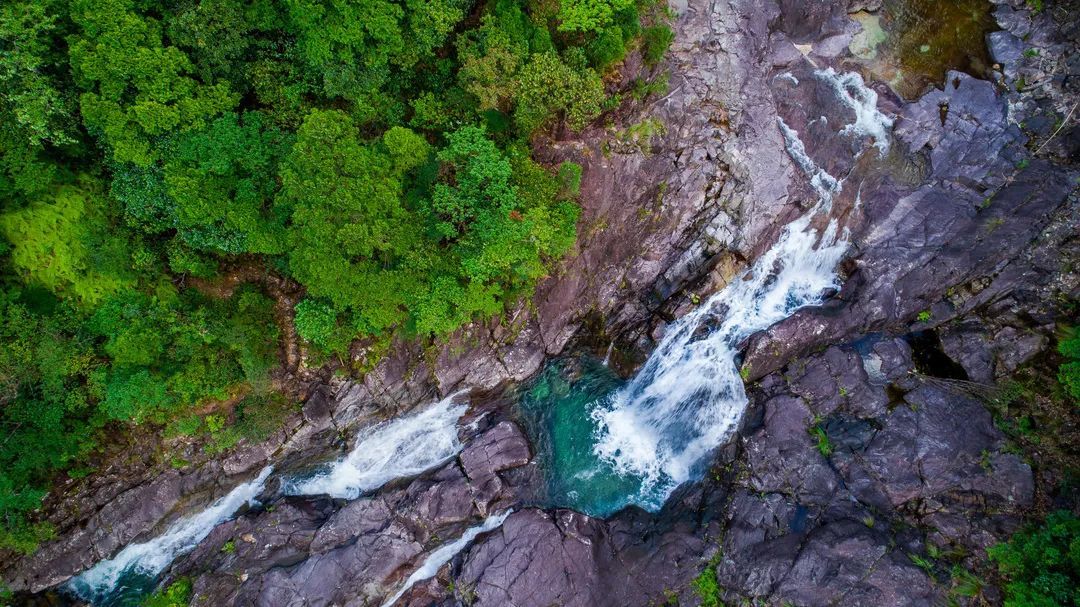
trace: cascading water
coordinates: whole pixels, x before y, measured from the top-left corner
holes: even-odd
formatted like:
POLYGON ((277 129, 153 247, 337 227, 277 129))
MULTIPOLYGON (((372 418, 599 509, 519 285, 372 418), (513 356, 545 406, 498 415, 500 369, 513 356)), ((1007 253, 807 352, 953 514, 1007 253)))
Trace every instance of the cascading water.
POLYGON ((467 409, 467 405, 453 403, 457 393, 417 413, 387 421, 366 430, 359 435, 355 446, 346 457, 326 466, 311 477, 290 479, 283 482, 282 492, 287 495, 315 495, 326 494, 337 498, 354 499, 364 492, 375 489, 396 478, 414 476, 450 459, 461 451, 462 445, 458 436, 457 422, 467 409))
POLYGON ((861 75, 856 72, 838 73, 832 67, 815 71, 815 77, 829 84, 835 93, 839 102, 855 114, 855 121, 842 129, 840 133, 845 135, 868 136, 874 138, 874 146, 878 149, 879 155, 887 152, 890 145, 889 134, 894 121, 877 108, 878 94, 866 85, 861 75))
MULTIPOLYGON (((362 432, 350 454, 310 476, 282 480, 281 493, 288 495, 329 495, 340 498, 353 499, 394 479, 417 475, 446 461, 461 451, 462 445, 458 436, 458 421, 468 408, 467 404, 454 404, 458 394, 454 394, 420 412, 384 422, 362 432)), ((255 504, 254 498, 263 491, 272 468, 268 466, 253 480, 237 487, 202 511, 175 523, 162 535, 146 542, 128 545, 112 559, 100 562, 70 581, 67 587, 78 596, 96 606, 140 605, 144 595, 155 587, 158 575, 178 556, 191 550, 210 533, 215 526, 228 519, 244 504, 255 504)))
POLYGON ((382 607, 390 607, 410 589, 417 583, 428 579, 436 575, 439 569, 465 548, 479 535, 493 530, 500 527, 513 510, 508 510, 500 514, 490 516, 480 525, 469 528, 456 540, 439 548, 431 553, 420 567, 410 575, 399 590, 384 602, 382 607))
MULTIPOLYGON (((643 480, 640 491, 628 500, 653 510, 660 507, 674 488, 691 478, 699 462, 726 438, 741 416, 746 403, 744 385, 735 362, 739 343, 754 332, 767 328, 802 307, 819 303, 825 291, 839 286, 835 269, 848 245, 839 237, 836 222, 832 220, 821 234, 810 227, 813 212, 788 225, 778 241, 742 276, 673 325, 638 374, 625 386, 597 405, 592 414, 598 425, 594 451, 619 474, 637 476, 643 480), (704 326, 714 326, 703 335, 700 329, 704 326)), ((821 213, 828 207, 819 205, 821 213)))
POLYGON ((140 597, 154 585, 156 577, 178 556, 191 550, 210 533, 215 526, 231 517, 241 506, 257 504, 255 499, 264 489, 266 481, 273 469, 269 465, 253 480, 238 486, 197 514, 179 520, 170 526, 164 534, 146 542, 128 545, 113 558, 98 563, 69 582, 68 587, 77 595, 95 605, 136 605, 141 603, 140 597))
MULTIPOLYGON (((840 287, 836 269, 847 248, 846 233, 828 216, 844 184, 816 164, 796 131, 778 118, 778 125, 790 156, 809 179, 819 201, 808 213, 785 227, 777 242, 753 264, 752 268, 692 312, 672 325, 637 375, 627 383, 597 397, 593 372, 586 381, 562 379, 569 385, 553 396, 550 378, 545 375, 524 398, 524 409, 538 420, 532 424, 539 443, 554 448, 541 458, 560 478, 549 481, 549 500, 603 517, 631 503, 656 511, 678 485, 699 475, 707 455, 729 437, 748 402, 736 362, 740 341, 786 318, 800 308, 819 304, 828 290, 840 287), (591 457, 559 451, 562 446, 580 446, 587 438, 591 445, 591 457), (534 403, 548 393, 553 413, 534 403), (586 416, 587 423, 563 423, 586 416), (612 496, 611 491, 622 488, 624 493, 612 496)), ((872 137, 879 156, 888 150, 892 119, 877 110, 877 96, 857 74, 840 74, 828 68, 813 74, 835 91, 838 102, 854 113, 854 121, 838 131, 840 136, 872 137)))

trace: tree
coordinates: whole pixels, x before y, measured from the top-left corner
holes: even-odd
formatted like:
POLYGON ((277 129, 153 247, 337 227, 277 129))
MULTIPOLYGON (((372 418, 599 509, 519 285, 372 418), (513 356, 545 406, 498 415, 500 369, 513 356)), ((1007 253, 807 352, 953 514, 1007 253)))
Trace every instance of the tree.
POLYGON ((404 12, 401 6, 388 0, 368 0, 360 3, 347 0, 285 0, 299 55, 310 71, 320 78, 324 95, 331 97, 340 97, 353 101, 355 113, 367 120, 380 117, 394 103, 385 89, 391 84, 391 64, 406 60, 408 54, 402 24, 404 12))
POLYGON ((398 62, 404 66, 410 66, 429 59, 437 49, 444 45, 449 35, 464 17, 467 9, 472 4, 472 0, 405 0, 405 14, 407 18, 407 30, 406 57, 398 62))
POLYGON ((590 69, 580 67, 576 69, 566 63, 556 54, 549 52, 534 55, 521 71, 517 80, 517 106, 514 113, 515 122, 521 131, 529 133, 550 125, 557 117, 564 116, 571 128, 581 129, 599 115, 605 97, 603 85, 598 75, 590 69))
POLYGON ((170 41, 187 55, 193 63, 193 73, 203 83, 226 82, 234 91, 244 91, 249 88, 246 59, 252 48, 262 42, 257 36, 260 30, 271 30, 281 26, 271 3, 258 0, 202 0, 197 2, 179 4, 177 12, 165 14, 165 30, 170 41))
POLYGON ((1058 346, 1058 351, 1067 360, 1059 366, 1058 378, 1068 395, 1080 406, 1080 334, 1074 326, 1068 330, 1068 337, 1061 340, 1058 346))
POLYGON ((28 523, 26 514, 40 507, 49 478, 54 471, 76 461, 92 447, 92 426, 86 421, 93 400, 99 393, 99 364, 90 342, 78 330, 79 314, 45 293, 7 286, 0 294, 0 426, 3 430, 0 442, 0 548, 30 553, 40 540, 51 537, 49 525, 28 523))
POLYGON ((1007 580, 1005 588, 1005 607, 1053 607, 1078 604, 1080 600, 1080 519, 1067 510, 1050 513, 1042 527, 1031 526, 1017 533, 1006 543, 998 544, 989 550, 990 558, 997 563, 999 570, 1007 580))
POLYGON ((60 296, 69 296, 84 304, 93 305, 113 293, 134 286, 135 282, 130 272, 130 256, 125 239, 113 232, 110 218, 102 211, 106 205, 96 191, 88 187, 63 186, 23 208, 0 216, 0 232, 13 245, 11 261, 24 280, 44 287, 60 296))
POLYGON ((558 180, 530 160, 527 153, 504 154, 480 127, 468 126, 448 135, 448 145, 438 153, 443 178, 436 184, 427 210, 439 239, 452 245, 453 256, 443 254, 443 260, 454 260, 432 280, 430 290, 418 304, 417 324, 419 332, 446 333, 477 314, 493 315, 522 288, 529 287, 546 272, 546 260, 565 251, 573 239, 576 206, 559 199, 560 185, 558 180))
POLYGON ((618 12, 633 8, 635 0, 560 0, 560 9, 558 15, 560 32, 591 32, 596 31, 612 23, 618 12))
POLYGON ((519 67, 527 61, 529 54, 527 31, 528 23, 519 10, 517 15, 486 14, 480 27, 459 36, 457 46, 462 65, 457 75, 462 87, 477 98, 481 110, 493 109, 508 110, 510 102, 514 97, 516 88, 515 77, 519 67))
POLYGON ((337 314, 330 305, 310 298, 306 298, 298 303, 295 309, 295 324, 297 332, 303 339, 325 352, 332 352, 344 350, 351 335, 343 335, 337 320, 337 314))
POLYGON ((404 174, 416 169, 428 161, 431 151, 431 146, 423 137, 404 127, 397 126, 388 130, 382 137, 383 143, 389 151, 394 165, 395 171, 400 174, 404 174))
POLYGON ((205 129, 183 133, 175 138, 164 166, 164 180, 169 198, 175 203, 173 223, 187 243, 196 248, 226 253, 253 253, 276 254, 284 251, 284 214, 273 206, 279 160, 288 149, 292 137, 271 126, 260 112, 248 112, 241 116, 230 113, 217 119, 205 129))
POLYGON ((391 155, 361 140, 357 129, 345 113, 334 110, 315 110, 308 115, 298 133, 296 141, 282 168, 282 186, 279 202, 293 210, 289 234, 289 269, 313 296, 327 298, 337 311, 352 310, 361 331, 374 333, 389 328, 403 319, 405 295, 399 287, 400 277, 394 269, 397 256, 411 245, 410 227, 416 222, 401 205, 402 184, 391 155))
POLYGON ((186 55, 176 47, 164 45, 160 21, 136 13, 134 0, 72 0, 71 18, 79 28, 70 48, 70 62, 78 85, 85 91, 80 97, 80 107, 86 126, 103 137, 117 161, 147 166, 157 157, 150 138, 175 131, 204 127, 210 118, 233 107, 237 99, 225 83, 203 84, 191 77, 194 67, 186 55))
POLYGON ((265 389, 268 372, 276 363, 278 331, 273 323, 272 304, 266 297, 247 289, 228 301, 210 301, 190 292, 174 299, 134 292, 116 295, 97 309, 86 326, 103 340, 102 351, 111 360, 100 409, 110 419, 139 422, 150 421, 163 422, 207 399, 223 399, 240 384, 265 389))
POLYGON ((75 105, 70 93, 61 89, 66 85, 56 74, 64 64, 56 49, 63 48, 62 38, 63 30, 59 4, 45 0, 38 2, 9 2, 0 8, 0 38, 3 42, 3 60, 0 64, 0 105, 32 147, 47 143, 58 146, 75 142, 77 136, 74 112, 75 105))
POLYGON ((62 171, 44 157, 47 149, 77 144, 78 128, 74 98, 65 75, 67 71, 63 40, 62 4, 44 0, 39 2, 12 1, 0 6, 0 199, 15 202, 40 195, 57 180, 62 171))

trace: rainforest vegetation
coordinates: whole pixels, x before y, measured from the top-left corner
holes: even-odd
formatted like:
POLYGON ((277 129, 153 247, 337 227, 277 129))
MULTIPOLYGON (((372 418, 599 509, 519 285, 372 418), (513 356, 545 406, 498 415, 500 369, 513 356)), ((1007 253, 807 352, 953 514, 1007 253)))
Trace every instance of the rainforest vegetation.
POLYGON ((347 363, 349 343, 387 344, 391 337, 438 340, 473 319, 491 318, 526 295, 574 244, 580 166, 543 164, 534 159, 529 141, 555 129, 581 130, 621 102, 612 77, 628 52, 657 63, 673 38, 662 6, 641 0, 8 0, 0 12, 0 549, 29 551, 52 531, 31 516, 58 474, 87 474, 83 460, 112 432, 223 430, 223 417, 206 414, 206 404, 244 396, 230 420, 257 424, 259 407, 274 407, 272 371, 281 365, 282 323, 265 281, 245 281, 237 288, 213 288, 238 268, 250 268, 296 287, 295 327, 313 364, 337 359, 347 363))

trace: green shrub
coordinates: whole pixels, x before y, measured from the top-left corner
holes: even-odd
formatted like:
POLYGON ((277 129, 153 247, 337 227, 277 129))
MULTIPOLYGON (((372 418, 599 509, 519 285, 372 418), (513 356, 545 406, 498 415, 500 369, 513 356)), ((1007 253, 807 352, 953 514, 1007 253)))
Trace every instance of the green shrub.
POLYGON ((280 393, 269 393, 260 395, 248 395, 237 407, 237 419, 234 425, 241 437, 253 442, 263 441, 280 428, 290 413, 298 409, 297 404, 280 393))
POLYGON ((190 580, 186 578, 180 578, 166 588, 158 590, 146 598, 142 603, 142 607, 187 607, 191 599, 192 589, 192 584, 190 580))
POLYGON ((650 65, 655 65, 661 61, 673 42, 675 35, 671 28, 663 24, 645 28, 643 34, 644 44, 643 53, 643 57, 646 63, 650 65))
POLYGON ((834 450, 828 435, 818 420, 816 420, 814 425, 810 428, 809 432, 817 440, 817 448, 821 454, 825 457, 831 456, 834 450))
POLYGON ((715 567, 709 566, 698 576, 693 580, 692 585, 695 592, 701 599, 701 607, 723 607, 720 597, 721 590, 717 581, 715 567))
POLYGON ((626 52, 626 47, 623 35, 623 28, 614 25, 603 29, 591 43, 587 46, 586 50, 592 66, 601 71, 622 60, 626 52))
POLYGON ((1008 542, 996 545, 989 550, 989 556, 998 566, 998 570, 1006 580, 1005 593, 1005 607, 1048 607, 1080 605, 1080 519, 1068 511, 1058 511, 1051 514, 1041 526, 1031 526, 1015 534, 1008 542))
POLYGON ((1058 378, 1067 393, 1076 403, 1080 405, 1080 336, 1074 327, 1067 332, 1070 337, 1059 342, 1058 350, 1067 360, 1059 367, 1058 378))

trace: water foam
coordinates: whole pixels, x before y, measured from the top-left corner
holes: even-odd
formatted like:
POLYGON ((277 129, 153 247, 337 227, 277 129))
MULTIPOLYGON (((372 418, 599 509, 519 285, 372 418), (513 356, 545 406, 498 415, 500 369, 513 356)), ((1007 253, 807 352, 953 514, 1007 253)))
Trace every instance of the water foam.
POLYGON ((460 394, 455 394, 417 413, 386 421, 362 432, 351 452, 343 458, 325 466, 312 477, 289 479, 283 482, 282 491, 288 495, 315 495, 326 494, 336 498, 354 499, 363 493, 377 488, 394 479, 416 475, 432 468, 457 455, 463 447, 458 435, 458 421, 468 408, 466 404, 454 404, 454 399, 460 394))
POLYGON ((594 451, 620 473, 643 478, 641 492, 630 501, 651 509, 659 508, 674 488, 693 477, 701 460, 727 437, 740 418, 747 400, 742 380, 735 362, 739 343, 747 337, 791 315, 796 309, 820 303, 825 290, 840 287, 835 268, 848 246, 838 234, 837 222, 831 220, 821 234, 810 227, 812 212, 788 225, 776 244, 759 259, 750 270, 672 326, 654 352, 631 382, 594 408, 593 417, 599 423, 594 451))
POLYGON ((796 131, 787 125, 782 118, 777 117, 777 121, 785 142, 786 149, 791 157, 810 179, 811 185, 819 197, 826 210, 830 207, 835 196, 839 194, 842 189, 842 183, 822 168, 817 165, 807 152, 804 144, 796 131))
POLYGON ((855 113, 855 122, 845 126, 841 133, 873 137, 880 156, 885 154, 890 146, 889 133, 894 123, 893 119, 879 110, 877 106, 878 100, 877 92, 866 86, 862 76, 855 72, 840 73, 831 68, 814 71, 815 76, 829 84, 836 94, 839 101, 855 113))
POLYGON ((258 502, 254 499, 264 490, 266 480, 272 472, 272 466, 266 466, 256 478, 236 487, 198 514, 178 520, 170 526, 164 534, 143 543, 129 544, 113 558, 98 563, 69 582, 69 588, 86 600, 95 601, 112 592, 124 575, 135 574, 153 577, 159 574, 178 556, 191 550, 210 533, 215 526, 231 517, 244 504, 254 505, 258 502))
POLYGON ((482 524, 467 529, 460 538, 432 552, 418 569, 409 577, 398 591, 383 603, 382 607, 390 607, 417 583, 429 579, 437 574, 440 568, 451 560, 466 547, 479 535, 493 530, 499 527, 513 511, 512 509, 501 514, 489 516, 482 524))
MULTIPOLYGON (((811 224, 817 218, 825 219, 844 184, 814 164, 797 132, 778 120, 790 156, 807 174, 820 199, 810 212, 786 226, 777 242, 753 264, 752 268, 672 326, 637 375, 628 384, 595 404, 591 415, 597 426, 593 451, 620 475, 642 478, 641 490, 628 501, 650 509, 658 509, 678 485, 699 475, 702 460, 731 434, 741 416, 748 399, 736 363, 739 344, 752 334, 785 319, 800 308, 820 304, 826 292, 841 286, 836 268, 848 247, 847 234, 830 218, 820 233, 811 224)), ((876 101, 876 94, 862 86, 862 79, 825 70, 817 74, 839 83, 842 102, 861 106, 876 101)), ((883 128, 892 121, 882 116, 875 110, 857 110, 856 131, 883 128)), ((888 149, 888 132, 875 131, 875 145, 880 150, 888 149)))

